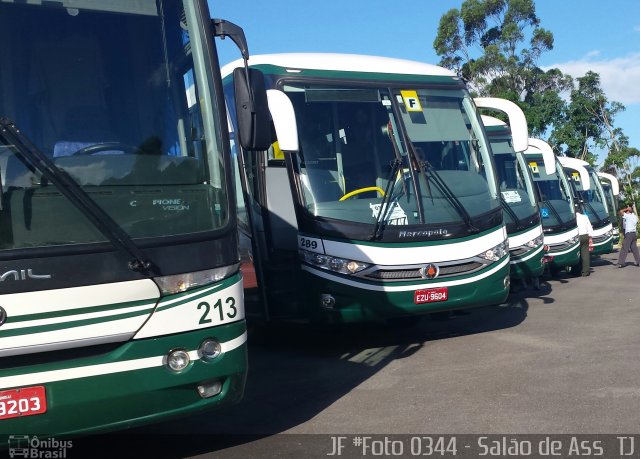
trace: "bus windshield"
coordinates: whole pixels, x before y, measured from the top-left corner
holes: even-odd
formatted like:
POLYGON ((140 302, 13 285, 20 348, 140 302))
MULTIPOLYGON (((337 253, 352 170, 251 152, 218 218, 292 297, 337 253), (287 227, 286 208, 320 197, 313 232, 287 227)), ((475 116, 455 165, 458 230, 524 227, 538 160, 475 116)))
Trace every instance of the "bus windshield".
POLYGON ((573 197, 568 182, 561 165, 557 162, 556 173, 551 175, 547 173, 542 157, 533 157, 527 156, 526 160, 532 173, 534 182, 538 189, 540 201, 539 204, 543 227, 548 228, 556 227, 565 228, 568 224, 575 223, 575 213, 573 197))
MULTIPOLYGON (((220 133, 212 79, 208 75, 209 57, 195 3, 188 0, 173 2, 142 0, 128 2, 104 0, 100 2, 79 0, 71 2, 0 2, 0 40, 13 45, 1 47, 0 116, 11 119, 26 137, 61 170, 65 172, 132 238, 155 238, 207 232, 224 227, 228 220, 228 202, 220 133)), ((105 236, 7 142, 0 142, 0 170, 2 196, 0 250, 105 242, 105 236)))
POLYGON ((385 225, 440 225, 457 224, 466 217, 473 219, 500 208, 486 140, 473 104, 464 90, 420 89, 402 90, 383 87, 287 83, 283 88, 293 103, 299 128, 300 146, 297 162, 305 209, 313 216, 371 225, 383 218, 385 225))
POLYGON ((616 197, 613 193, 612 186, 608 183, 599 182, 602 188, 607 202, 609 214, 611 221, 614 225, 617 224, 617 216, 616 212, 617 210, 616 197))
POLYGON ((528 221, 538 213, 536 198, 530 173, 523 156, 515 153, 509 139, 490 138, 491 146, 493 152, 500 192, 502 197, 503 206, 507 206, 511 210, 505 213, 505 221, 508 226, 512 224, 520 227, 524 220, 528 221), (519 226, 518 221, 522 223, 519 226))
POLYGON ((609 212, 604 192, 600 184, 599 178, 593 168, 587 167, 589 173, 590 189, 584 191, 580 178, 579 173, 575 171, 570 172, 573 184, 579 197, 583 200, 585 213, 589 218, 592 225, 602 225, 603 221, 609 218, 609 212))

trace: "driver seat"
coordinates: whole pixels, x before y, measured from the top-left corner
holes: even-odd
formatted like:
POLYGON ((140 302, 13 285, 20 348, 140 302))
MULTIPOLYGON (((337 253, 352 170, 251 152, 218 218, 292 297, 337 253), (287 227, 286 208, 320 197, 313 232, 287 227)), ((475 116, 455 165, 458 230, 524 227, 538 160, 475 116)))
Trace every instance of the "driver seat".
MULTIPOLYGON (((79 150, 91 146, 111 142, 118 142, 118 138, 111 129, 110 124, 105 109, 97 106, 81 106, 67 112, 65 119, 63 136, 54 144, 53 151, 53 158, 57 158, 70 156, 79 150)), ((95 153, 97 155, 122 154, 122 151, 103 151, 95 153)))

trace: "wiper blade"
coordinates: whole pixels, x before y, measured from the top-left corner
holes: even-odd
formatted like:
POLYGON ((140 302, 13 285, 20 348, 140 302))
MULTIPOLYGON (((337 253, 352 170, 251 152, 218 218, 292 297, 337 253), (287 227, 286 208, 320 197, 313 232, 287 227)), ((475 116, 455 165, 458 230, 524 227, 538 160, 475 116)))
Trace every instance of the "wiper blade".
MULTIPOLYGON (((384 195, 383 195, 379 210, 372 233, 369 239, 372 241, 377 239, 384 222, 389 211, 388 207, 391 202, 391 195, 393 194, 394 184, 394 178, 403 163, 396 158, 390 164, 391 168, 387 178, 387 183, 384 195)), ((404 182, 404 176, 400 179, 404 182)))
MULTIPOLYGON (((374 241, 378 238, 387 214, 387 208, 391 199, 391 195, 394 189, 394 177, 403 165, 402 156, 397 145, 391 121, 389 121, 387 125, 386 131, 392 146, 394 152, 395 158, 390 165, 391 168, 387 178, 387 183, 385 193, 383 197, 378 215, 376 217, 376 221, 371 235, 369 239, 374 241)), ((407 190, 404 179, 404 175, 401 178, 403 192, 406 196, 407 190)))
POLYGON ((500 192, 500 198, 503 209, 507 212, 512 219, 516 225, 518 229, 522 227, 521 221, 518 217, 514 210, 510 207, 500 192))
POLYGON ((556 209, 551 203, 549 200, 544 200, 543 203, 545 203, 551 210, 554 215, 558 221, 559 225, 563 225, 564 223, 562 220, 560 215, 556 209))
POLYGON ((591 204, 588 200, 583 199, 583 203, 587 206, 595 217, 599 220, 601 220, 600 219, 597 213, 591 204))
POLYGON ((455 195, 436 170, 428 161, 426 161, 421 163, 421 170, 424 170, 426 179, 426 171, 428 170, 432 177, 434 182, 448 201, 463 219, 469 231, 476 232, 480 231, 473 223, 470 215, 462 203, 455 195))
POLYGON ((87 217, 96 228, 116 246, 128 253, 132 258, 128 264, 130 270, 150 275, 154 269, 151 263, 137 246, 133 242, 127 233, 99 206, 87 194, 67 173, 59 168, 25 136, 20 132, 15 123, 7 118, 0 117, 0 136, 15 148, 18 154, 24 158, 30 165, 40 172, 50 182, 79 210, 87 217))

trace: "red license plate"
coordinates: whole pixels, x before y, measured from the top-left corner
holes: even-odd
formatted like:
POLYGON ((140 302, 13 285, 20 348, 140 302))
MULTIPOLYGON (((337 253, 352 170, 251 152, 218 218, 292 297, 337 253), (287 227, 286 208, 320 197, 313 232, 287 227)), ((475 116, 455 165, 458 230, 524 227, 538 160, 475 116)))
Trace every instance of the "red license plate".
POLYGON ((45 390, 45 386, 35 386, 31 387, 0 391, 0 420, 24 416, 36 415, 45 413, 47 409, 45 390))
POLYGON ((448 287, 438 287, 440 288, 435 288, 415 291, 414 296, 414 303, 417 304, 446 301, 448 300, 448 287))

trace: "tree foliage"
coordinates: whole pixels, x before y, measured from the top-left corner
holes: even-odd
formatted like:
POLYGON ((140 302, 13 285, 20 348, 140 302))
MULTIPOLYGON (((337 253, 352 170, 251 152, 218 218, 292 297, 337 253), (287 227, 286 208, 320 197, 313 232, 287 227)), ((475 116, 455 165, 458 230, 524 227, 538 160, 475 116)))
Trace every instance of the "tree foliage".
POLYGON ((603 167, 619 177, 627 199, 640 195, 640 151, 629 146, 628 138, 614 123, 616 115, 625 109, 624 105, 609 100, 601 87, 599 74, 590 71, 575 80, 556 69, 543 70, 538 65, 540 56, 553 49, 553 34, 540 26, 540 20, 536 14, 534 0, 464 0, 460 9, 451 9, 440 20, 434 47, 441 59, 440 64, 457 72, 466 82, 474 95, 499 97, 516 102, 523 110, 527 119, 530 134, 535 137, 549 137, 549 142, 557 153, 584 159, 595 165, 597 151, 604 151, 607 155, 603 167))
POLYGON ((540 135, 560 118, 564 102, 559 94, 571 88, 572 79, 556 69, 544 71, 537 64, 541 55, 553 48, 553 34, 540 27, 540 21, 536 14, 534 0, 465 0, 459 9, 452 9, 441 18, 434 47, 441 60, 439 64, 455 71, 467 81, 472 91, 478 95, 506 98, 520 105, 528 119, 532 135, 540 135))
POLYGON ((582 77, 576 79, 578 85, 571 91, 570 100, 558 124, 551 135, 551 141, 564 153, 568 156, 577 157, 588 161, 594 165, 596 158, 594 149, 620 150, 621 145, 626 142, 622 130, 614 127, 613 122, 616 115, 625 109, 623 105, 617 102, 610 102, 600 85, 600 78, 597 73, 589 71, 582 77))

